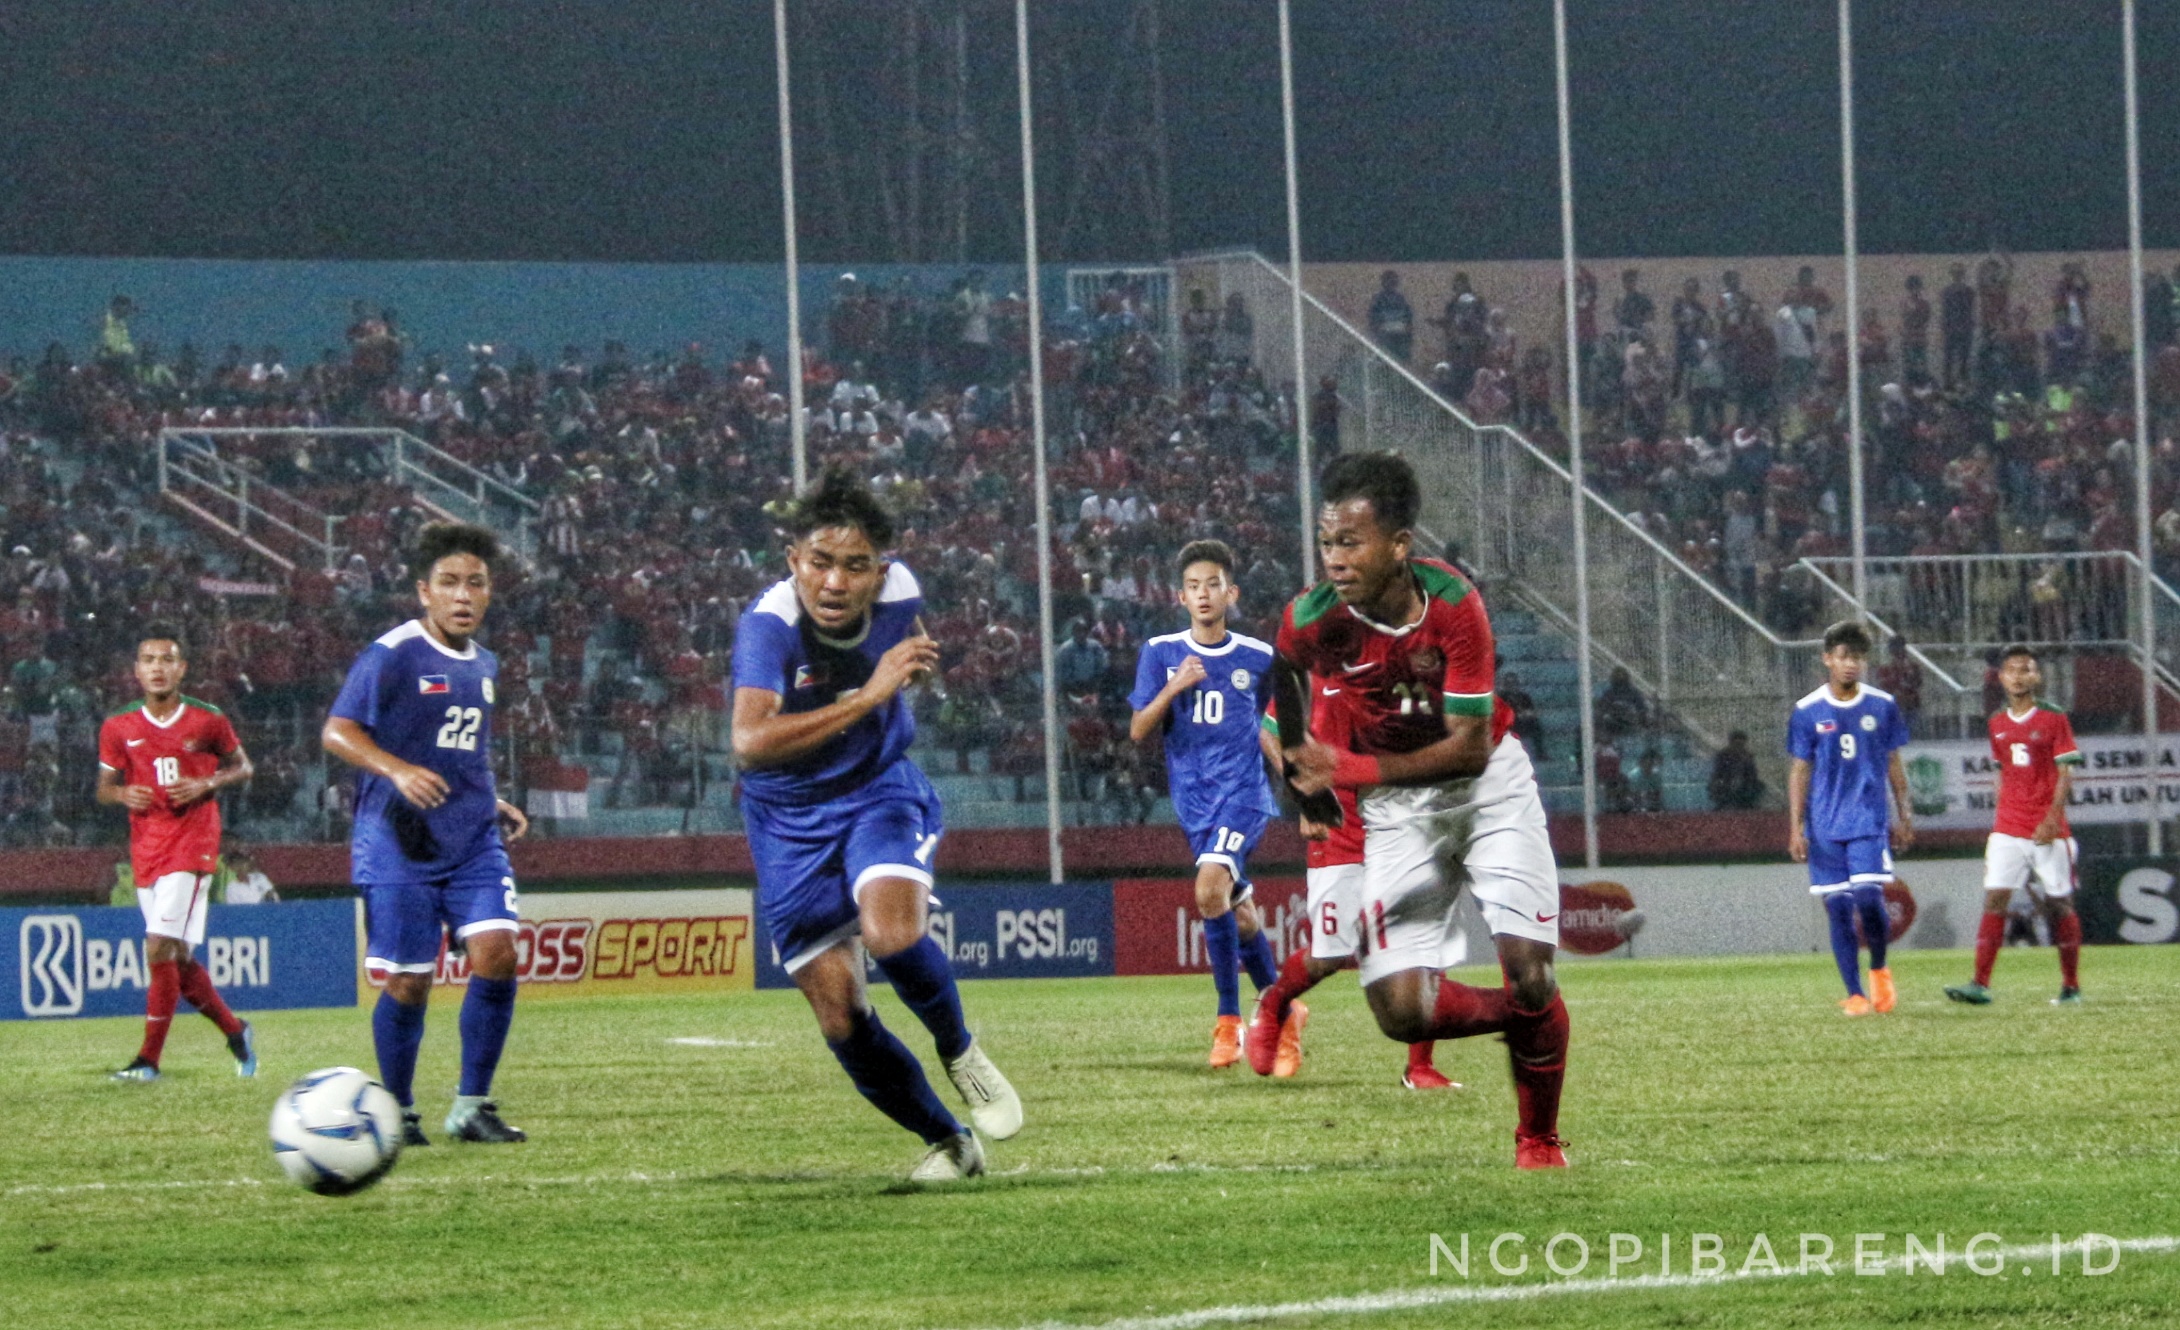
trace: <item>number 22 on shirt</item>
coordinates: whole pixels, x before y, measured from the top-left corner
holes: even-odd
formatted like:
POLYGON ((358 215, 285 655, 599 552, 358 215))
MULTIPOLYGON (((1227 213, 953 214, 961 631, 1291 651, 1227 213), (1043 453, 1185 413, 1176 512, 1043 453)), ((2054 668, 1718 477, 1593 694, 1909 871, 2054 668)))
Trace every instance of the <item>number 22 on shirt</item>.
POLYGON ((436 746, 443 749, 475 750, 483 715, 482 709, 477 707, 448 706, 445 713, 446 722, 437 733, 436 746))

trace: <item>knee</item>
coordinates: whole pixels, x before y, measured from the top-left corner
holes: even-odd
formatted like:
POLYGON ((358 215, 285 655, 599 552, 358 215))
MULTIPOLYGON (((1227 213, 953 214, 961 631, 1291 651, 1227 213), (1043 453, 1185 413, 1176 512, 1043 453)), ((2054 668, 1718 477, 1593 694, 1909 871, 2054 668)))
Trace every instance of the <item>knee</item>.
POLYGON ((386 993, 398 1003, 405 1006, 422 1006, 427 1004, 433 979, 433 975, 403 973, 388 976, 385 988, 386 993))
POLYGON ((1509 989, 1517 1006, 1526 1011, 1540 1011, 1550 1004, 1558 992, 1554 967, 1549 961, 1536 960, 1524 963, 1510 971, 1507 977, 1509 989))
POLYGON ((883 961, 916 945, 923 935, 921 927, 915 921, 884 920, 877 921, 865 920, 862 929, 862 943, 874 960, 883 961))
POLYGON ((1374 1012, 1381 1032, 1394 1041, 1402 1043, 1414 1043, 1432 1038, 1433 1022, 1426 1013, 1409 1006, 1376 1008, 1374 1012))
POLYGON ((1199 874, 1195 886, 1196 901, 1200 916, 1207 919, 1215 918, 1231 909, 1232 879, 1222 868, 1210 867, 1199 874))
POLYGON ((851 1038, 863 1020, 864 1010, 851 1003, 820 1003, 813 1000, 812 1007, 822 1036, 828 1044, 839 1044, 851 1038))

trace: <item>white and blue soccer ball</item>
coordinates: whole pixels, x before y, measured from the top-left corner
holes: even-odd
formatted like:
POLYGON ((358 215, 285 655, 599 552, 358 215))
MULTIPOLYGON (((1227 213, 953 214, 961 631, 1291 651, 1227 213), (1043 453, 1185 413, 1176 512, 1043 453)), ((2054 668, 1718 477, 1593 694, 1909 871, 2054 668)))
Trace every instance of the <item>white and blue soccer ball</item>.
POLYGON ((270 1117, 270 1136, 275 1157, 293 1181, 321 1195, 347 1195, 368 1187, 391 1171, 400 1154, 403 1118, 397 1101, 381 1084, 359 1068, 336 1067, 313 1072, 297 1080, 278 1098, 270 1117))

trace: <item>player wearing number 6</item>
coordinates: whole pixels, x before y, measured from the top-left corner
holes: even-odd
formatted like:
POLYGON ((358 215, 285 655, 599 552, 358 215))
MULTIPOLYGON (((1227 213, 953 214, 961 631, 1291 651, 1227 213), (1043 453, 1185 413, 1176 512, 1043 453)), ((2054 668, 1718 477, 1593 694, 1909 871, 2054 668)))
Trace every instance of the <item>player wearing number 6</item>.
POLYGON ((179 998, 185 998, 222 1030, 241 1076, 254 1076, 257 1065, 252 1030, 229 1011, 191 950, 204 941, 207 905, 222 834, 216 791, 250 779, 253 769, 230 722, 219 709, 179 693, 187 665, 180 634, 172 628, 153 624, 145 629, 137 645, 135 675, 143 691, 143 700, 110 716, 101 728, 97 801, 129 809, 132 870, 146 929, 147 995, 146 1033, 138 1055, 114 1080, 147 1082, 159 1079, 159 1061, 179 998))
POLYGON ((1130 739, 1141 744, 1155 731, 1163 734, 1172 803, 1196 860, 1195 894, 1217 998, 1217 1014, 1208 1064, 1215 1068, 1231 1066, 1243 1057, 1238 973, 1245 964, 1259 993, 1277 978, 1276 957, 1253 902, 1246 861, 1278 808, 1269 783, 1257 727, 1269 701, 1273 652, 1268 643, 1227 630, 1227 615, 1239 597, 1231 548, 1216 539, 1187 544, 1177 560, 1182 585, 1178 598, 1192 625, 1185 631, 1150 638, 1139 653, 1136 682, 1131 693, 1130 739))
POLYGON ((1914 839, 1900 750, 1909 741, 1906 722, 1892 695, 1861 683, 1872 640, 1861 624, 1845 620, 1830 627, 1822 640, 1829 683, 1799 700, 1789 722, 1788 748, 1793 761, 1789 773, 1790 855, 1809 866, 1812 893, 1824 898, 1835 959, 1849 996, 1840 1005, 1849 1017, 1892 1011, 1896 996, 1887 961, 1890 922, 1882 888, 1893 879, 1892 851, 1908 849, 1914 839), (1870 992, 1865 996, 1859 973, 1858 924, 1861 944, 1870 951, 1870 992), (1896 808, 1888 815, 1887 783, 1896 808))
POLYGON ((368 969, 386 982, 372 1019, 381 1080, 403 1106, 405 1144, 426 1145, 413 1095, 413 1078, 445 929, 468 958, 470 972, 460 1017, 461 1081, 444 1129, 457 1139, 479 1142, 520 1142, 526 1135, 500 1120, 490 1089, 513 1016, 516 993, 517 891, 500 824, 517 840, 528 828, 523 813, 496 796, 490 749, 498 660, 474 640, 492 598, 492 566, 500 552, 492 532, 470 524, 434 523, 424 527, 411 565, 423 614, 380 637, 355 662, 322 730, 323 749, 358 769, 351 856, 353 879, 365 898, 368 969))

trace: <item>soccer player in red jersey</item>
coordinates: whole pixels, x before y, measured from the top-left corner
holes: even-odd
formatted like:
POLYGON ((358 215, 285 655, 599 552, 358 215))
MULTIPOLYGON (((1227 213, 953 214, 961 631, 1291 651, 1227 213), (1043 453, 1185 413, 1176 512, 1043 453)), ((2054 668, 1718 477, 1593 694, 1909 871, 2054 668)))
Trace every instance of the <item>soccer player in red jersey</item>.
POLYGON ((1504 1032, 1519 1104, 1515 1163, 1522 1168, 1566 1166, 1557 1123, 1570 1026, 1554 973, 1560 907, 1557 878, 1541 797, 1526 751, 1510 735, 1512 712, 1494 693, 1494 640, 1480 594, 1447 565, 1411 553, 1422 493, 1411 467, 1390 453, 1354 453, 1337 458, 1323 473, 1319 539, 1326 581, 1289 604, 1279 632, 1278 655, 1295 671, 1337 680, 1353 710, 1353 734, 1344 750, 1312 738, 1284 754, 1297 793, 1355 790, 1365 832, 1359 947, 1361 983, 1382 1032, 1404 1043, 1504 1032), (1461 957, 1454 909, 1463 886, 1473 892, 1494 938, 1506 983, 1499 990, 1465 986, 1442 976, 1461 957))
POLYGON ((179 693, 187 662, 178 631, 156 624, 145 629, 136 648, 135 675, 144 693, 141 701, 108 717, 101 728, 97 801, 129 809, 132 870, 146 929, 146 963, 150 975, 145 1036, 137 1057, 112 1079, 145 1082, 159 1079, 159 1063, 178 1000, 184 998, 219 1027, 243 1077, 255 1076, 257 1065, 252 1028, 229 1011, 204 968, 192 960, 192 949, 204 941, 207 905, 222 836, 217 791, 250 779, 253 768, 230 722, 218 708, 179 693))
POLYGON ((2060 959, 2062 987, 2055 1004, 2079 1003, 2078 961, 2082 928, 2073 904, 2079 853, 2066 816, 2074 769, 2082 760, 2066 713, 2037 700, 2042 677, 2035 652, 2025 645, 2013 645, 2003 651, 1998 673, 2006 705, 1988 718, 1992 757, 1998 765, 2000 791, 1994 827, 1986 845, 1985 908, 1979 926, 1972 982, 1944 990, 1949 999, 1977 1006, 1990 1003, 1989 978, 2004 937, 2007 911, 2014 889, 2025 886, 2049 921, 2060 959))
MULTIPOLYGON (((1305 813, 1298 819, 1307 854, 1307 915, 1312 933, 1309 948, 1291 951, 1280 969, 1277 981, 1261 995, 1245 1042, 1248 1058, 1256 1073, 1284 1079, 1296 1075, 1302 1063, 1302 1038, 1310 1010, 1298 998, 1338 970, 1354 967, 1364 871, 1364 830, 1355 790, 1335 789, 1343 820, 1336 826, 1315 822, 1305 813)), ((1345 749, 1351 736, 1352 720, 1342 687, 1332 680, 1312 675, 1309 681, 1309 735, 1336 750, 1345 749)), ((1412 1043, 1402 1081, 1408 1089, 1460 1089, 1433 1064, 1434 1040, 1412 1043)), ((1278 764, 1276 708, 1261 721, 1266 757, 1278 764)))

